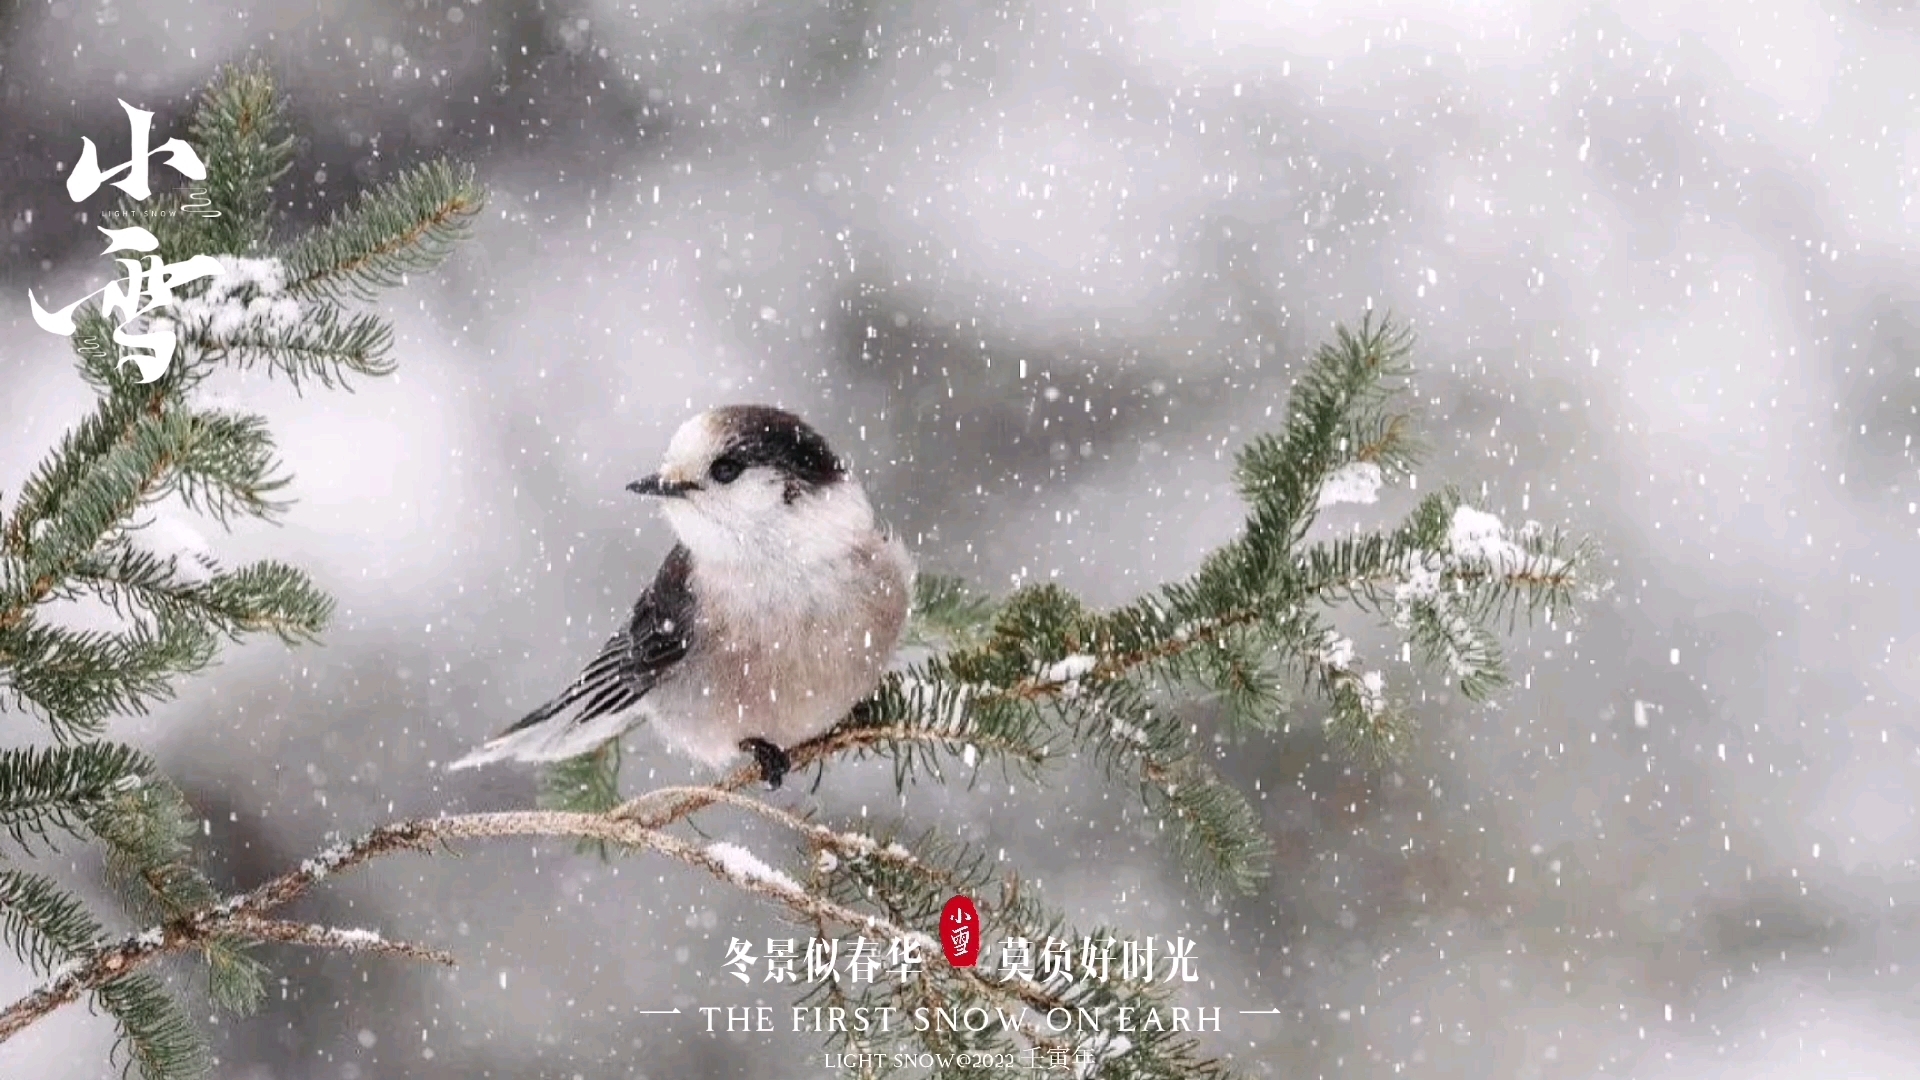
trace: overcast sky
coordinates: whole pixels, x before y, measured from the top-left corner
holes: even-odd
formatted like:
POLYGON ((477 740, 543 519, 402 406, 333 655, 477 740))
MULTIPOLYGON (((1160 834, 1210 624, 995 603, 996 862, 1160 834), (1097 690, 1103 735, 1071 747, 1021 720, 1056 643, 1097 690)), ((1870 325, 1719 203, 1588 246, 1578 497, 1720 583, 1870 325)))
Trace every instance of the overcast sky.
MULTIPOLYGON (((1892 1077, 1920 1073, 1912 1031, 1920 624, 1915 247, 1916 15, 1902 4, 1567 4, 965 3, 140 3, 34 0, 0 12, 0 306, 4 492, 87 403, 59 340, 32 325, 23 292, 61 302, 97 286, 106 263, 61 186, 84 134, 119 158, 122 97, 182 134, 190 96, 220 61, 255 52, 283 73, 306 146, 286 193, 304 220, 437 151, 475 161, 492 199, 473 240, 438 274, 387 297, 402 374, 337 396, 237 378, 222 391, 271 416, 301 501, 283 528, 213 538, 222 555, 286 557, 312 568, 343 606, 324 648, 248 647, 121 736, 158 749, 207 814, 222 874, 245 886, 326 841, 399 815, 526 805, 533 779, 514 768, 446 778, 440 764, 553 691, 609 630, 669 543, 665 527, 620 490, 654 465, 673 427, 699 407, 757 399, 800 410, 852 457, 925 566, 998 588, 1048 578, 1106 604, 1191 570, 1240 520, 1227 478, 1232 447, 1270 426, 1305 355, 1338 321, 1389 308, 1415 328, 1429 486, 1453 481, 1494 511, 1595 536, 1615 587, 1600 604, 1509 639, 1517 686, 1489 708, 1437 696, 1359 619, 1346 625, 1417 705, 1419 745, 1394 771, 1349 768, 1306 735, 1239 756, 1228 771, 1260 800, 1279 857, 1262 896, 1210 910, 1125 828, 1094 777, 1064 772, 1057 790, 916 791, 903 813, 1003 843, 1074 919, 1199 937, 1203 981, 1188 998, 1230 1012, 1215 1049, 1273 1077, 1892 1077)), ((557 845, 388 864, 341 883, 305 913, 453 948, 457 973, 290 953, 264 1015, 219 1029, 223 1077, 259 1080, 504 1076, 794 1077, 810 1038, 708 1039, 693 1022, 634 1011, 745 1000, 718 969, 727 937, 782 933, 774 913, 644 859, 605 866, 557 845)), ((55 1079, 105 1076, 106 1024, 72 1008, 0 1049, 0 1071, 55 1079)), ((879 772, 837 768, 807 804, 842 817, 903 812, 879 772)), ((1390 524, 1409 499, 1330 512, 1325 530, 1390 524)), ((685 773, 636 737, 628 786, 685 773)), ((774 839, 723 818, 716 828, 777 858, 774 839)), ((0 994, 23 992, 27 973, 0 963, 0 994)))

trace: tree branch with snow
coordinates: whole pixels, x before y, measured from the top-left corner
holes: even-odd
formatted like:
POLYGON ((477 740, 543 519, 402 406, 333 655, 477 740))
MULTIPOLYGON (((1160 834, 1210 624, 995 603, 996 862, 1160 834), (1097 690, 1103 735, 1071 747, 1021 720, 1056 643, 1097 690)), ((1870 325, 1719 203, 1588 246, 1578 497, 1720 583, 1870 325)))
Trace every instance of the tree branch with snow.
MULTIPOLYGON (((918 983, 910 992, 916 1001, 990 1000, 1021 1013, 1006 1033, 1036 1047, 1062 1045, 1038 1019, 1051 1009, 1084 1006, 1088 997, 1028 981, 996 981, 976 970, 926 963, 940 948, 926 932, 833 897, 812 879, 805 885, 738 844, 722 841, 698 843, 665 831, 706 808, 724 806, 750 812, 796 834, 816 853, 815 872, 826 873, 825 852, 845 865, 880 864, 945 885, 947 873, 922 861, 900 843, 881 844, 864 834, 836 831, 741 792, 758 774, 743 768, 715 785, 658 789, 607 812, 588 814, 552 810, 447 816, 382 826, 353 841, 335 845, 245 894, 226 897, 119 939, 96 944, 50 970, 43 985, 0 1011, 0 1043, 62 1006, 132 978, 137 971, 169 955, 202 950, 237 941, 286 943, 345 952, 373 952, 452 965, 455 958, 441 951, 388 939, 375 932, 285 921, 272 915, 323 883, 374 860, 403 853, 432 853, 458 841, 532 836, 571 838, 661 855, 707 873, 781 907, 800 922, 869 934, 896 953, 915 955, 918 983)), ((900 737, 894 731, 870 727, 853 732, 831 732, 794 750, 796 762, 814 762, 900 737)), ((1119 989, 1102 996, 1143 1007, 1166 996, 1151 989, 1119 989)), ((1201 1060, 1181 1076, 1220 1075, 1201 1060)), ((0 876, 0 903, 15 899, 0 876)))
POLYGON ((281 237, 272 187, 292 163, 295 144, 272 80, 261 67, 224 69, 200 100, 190 133, 207 170, 192 205, 185 189, 156 193, 140 206, 123 200, 117 216, 143 224, 165 265, 209 258, 221 272, 155 296, 155 309, 117 328, 97 302, 76 310, 72 335, 80 373, 98 399, 0 509, 0 709, 39 720, 50 743, 0 751, 0 820, 14 849, 0 842, 0 859, 77 843, 98 846, 135 920, 158 919, 161 929, 104 952, 105 929, 65 885, 25 870, 0 869, 0 927, 16 954, 59 986, 87 994, 117 1024, 127 1064, 151 1080, 199 1076, 209 1065, 203 1039, 176 997, 133 960, 162 952, 193 951, 204 959, 214 1001, 244 1013, 262 996, 261 966, 245 952, 246 943, 271 941, 422 956, 435 955, 349 931, 230 914, 195 931, 191 920, 220 902, 191 845, 196 817, 155 762, 136 749, 102 738, 110 721, 167 700, 177 679, 207 668, 225 644, 265 633, 291 644, 312 640, 326 628, 333 604, 302 571, 272 560, 224 568, 190 520, 196 513, 217 525, 278 516, 287 482, 264 418, 219 406, 205 390, 228 370, 260 363, 290 382, 328 385, 392 370, 390 329, 382 318, 345 303, 437 263, 482 203, 470 171, 442 163, 424 165, 366 193, 357 206, 304 237, 281 237), (115 330, 175 335, 172 362, 161 366, 116 344, 115 330), (115 629, 82 631, 63 617, 77 600, 111 608, 115 629))

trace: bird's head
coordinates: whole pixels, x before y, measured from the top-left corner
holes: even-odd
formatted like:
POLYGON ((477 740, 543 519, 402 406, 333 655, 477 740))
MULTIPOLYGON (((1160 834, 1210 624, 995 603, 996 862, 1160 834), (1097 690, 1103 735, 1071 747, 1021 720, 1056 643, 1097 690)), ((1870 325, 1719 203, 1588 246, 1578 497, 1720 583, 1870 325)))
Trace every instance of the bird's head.
POLYGON ((659 499, 669 523, 696 557, 726 560, 813 555, 816 549, 836 549, 848 528, 871 528, 871 512, 860 488, 823 438, 795 414, 776 408, 744 405, 717 408, 690 419, 672 436, 660 471, 627 486, 631 492, 659 499))

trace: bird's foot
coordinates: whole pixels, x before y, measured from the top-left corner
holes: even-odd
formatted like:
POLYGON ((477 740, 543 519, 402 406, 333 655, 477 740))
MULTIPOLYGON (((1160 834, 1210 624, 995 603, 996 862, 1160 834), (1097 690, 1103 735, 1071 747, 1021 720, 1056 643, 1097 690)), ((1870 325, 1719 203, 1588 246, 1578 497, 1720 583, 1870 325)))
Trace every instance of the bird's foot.
POLYGON ((762 777, 771 789, 778 790, 791 766, 791 760, 787 752, 772 742, 760 737, 751 737, 741 741, 738 745, 740 749, 752 753, 762 777))

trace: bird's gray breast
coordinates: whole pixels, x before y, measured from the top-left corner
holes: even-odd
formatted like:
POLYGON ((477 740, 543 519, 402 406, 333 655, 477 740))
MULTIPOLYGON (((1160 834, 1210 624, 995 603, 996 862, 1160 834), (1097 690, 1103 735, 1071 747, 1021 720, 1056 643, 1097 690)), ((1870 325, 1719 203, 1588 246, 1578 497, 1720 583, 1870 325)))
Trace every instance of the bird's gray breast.
POLYGON ((874 689, 905 626, 911 571, 898 544, 876 534, 873 543, 859 545, 842 560, 790 574, 694 567, 693 586, 699 600, 690 650, 681 670, 687 676, 657 693, 658 721, 667 737, 693 756, 721 763, 736 753, 739 739, 758 736, 787 747, 827 730, 874 689))

